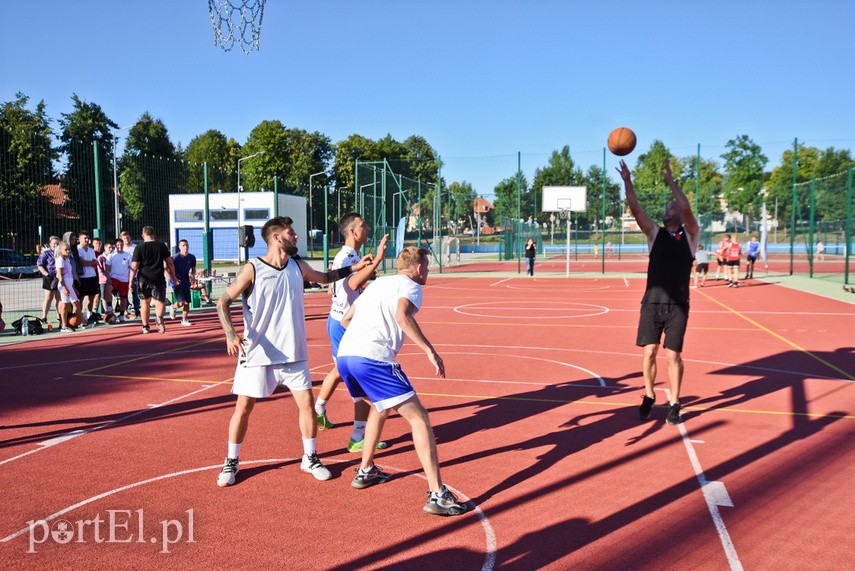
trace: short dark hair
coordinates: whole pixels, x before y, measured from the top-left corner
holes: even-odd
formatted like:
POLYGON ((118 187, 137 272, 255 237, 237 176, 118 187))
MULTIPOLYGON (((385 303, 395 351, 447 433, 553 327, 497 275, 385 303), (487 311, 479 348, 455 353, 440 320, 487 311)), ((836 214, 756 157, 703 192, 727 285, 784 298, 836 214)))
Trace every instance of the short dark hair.
POLYGON ((265 243, 269 244, 269 239, 274 233, 287 227, 291 227, 293 224, 293 220, 287 216, 280 216, 271 219, 266 222, 262 228, 261 235, 265 243))
POLYGON ((80 230, 77 235, 78 237, 83 236, 90 236, 90 235, 89 231, 85 230, 80 230))
POLYGON ((182 239, 180 240, 179 240, 178 244, 184 243, 188 245, 189 248, 189 243, 186 239, 182 239))
POLYGON ((339 224, 340 233, 344 234, 345 231, 352 226, 357 219, 362 219, 361 214, 355 212, 351 212, 346 214, 340 219, 339 224))
POLYGON ((153 227, 151 226, 144 226, 142 229, 142 235, 147 236, 155 237, 155 232, 153 227))

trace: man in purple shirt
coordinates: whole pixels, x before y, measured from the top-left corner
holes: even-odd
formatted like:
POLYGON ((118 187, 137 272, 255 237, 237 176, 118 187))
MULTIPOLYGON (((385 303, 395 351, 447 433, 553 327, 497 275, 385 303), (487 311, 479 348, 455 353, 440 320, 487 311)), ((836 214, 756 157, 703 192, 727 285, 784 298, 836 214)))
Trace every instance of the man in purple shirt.
POLYGON ((58 310, 59 299, 58 282, 56 279, 55 256, 55 251, 60 242, 60 238, 56 236, 51 236, 48 243, 48 247, 43 249, 40 254, 37 261, 37 268, 42 277, 42 288, 44 291, 43 309, 41 321, 47 325, 49 312, 52 305, 58 310))

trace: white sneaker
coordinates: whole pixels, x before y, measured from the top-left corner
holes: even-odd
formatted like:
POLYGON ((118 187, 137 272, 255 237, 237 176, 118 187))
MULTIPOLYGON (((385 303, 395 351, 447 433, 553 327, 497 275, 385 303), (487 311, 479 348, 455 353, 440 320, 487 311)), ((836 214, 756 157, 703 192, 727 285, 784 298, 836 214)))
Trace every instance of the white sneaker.
POLYGON ((175 304, 171 304, 170 307, 169 314, 170 312, 170 319, 175 319, 176 314, 175 313, 175 304))
POLYGON ((225 487, 233 485, 235 483, 236 475, 239 470, 239 458, 226 458, 223 468, 217 479, 217 483, 219 487, 225 487))
POLYGON ((331 478, 331 473, 327 468, 323 466, 318 457, 316 452, 302 455, 301 470, 312 474, 317 480, 325 481, 331 478))
POLYGON ((191 326, 192 324, 188 319, 184 318, 183 318, 181 322, 181 325, 184 326, 191 326))

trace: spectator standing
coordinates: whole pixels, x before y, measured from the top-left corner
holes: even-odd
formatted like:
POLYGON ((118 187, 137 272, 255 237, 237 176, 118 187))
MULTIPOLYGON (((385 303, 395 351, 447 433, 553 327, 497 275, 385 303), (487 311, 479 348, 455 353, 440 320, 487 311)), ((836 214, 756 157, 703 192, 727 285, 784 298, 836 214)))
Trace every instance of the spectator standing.
POLYGON ((113 244, 108 243, 104 245, 103 251, 96 259, 96 269, 98 274, 99 292, 98 300, 95 306, 95 311, 100 313, 100 300, 104 301, 105 321, 112 321, 113 306, 112 303, 111 266, 110 257, 114 248, 113 244))
POLYGON ((182 283, 175 276, 173 260, 166 245, 162 242, 155 241, 154 229, 150 226, 145 226, 142 231, 144 241, 139 247, 135 248, 131 265, 129 287, 132 292, 138 288, 134 284, 138 283, 141 299, 140 314, 143 335, 149 333, 150 310, 151 300, 154 299, 156 323, 157 330, 164 334, 166 330, 164 322, 166 292, 166 272, 176 285, 182 283), (139 275, 138 282, 133 281, 139 275))
POLYGON ((124 251, 124 242, 121 238, 115 241, 115 251, 107 258, 110 265, 110 275, 113 295, 119 298, 117 305, 117 311, 120 323, 124 323, 127 316, 131 257, 128 253, 124 251))
POLYGON ((59 312, 59 302, 58 281, 56 277, 56 270, 55 263, 56 249, 60 242, 60 238, 56 236, 51 236, 48 243, 48 247, 42 250, 37 260, 37 268, 42 276, 42 288, 44 292, 43 308, 41 321, 47 325, 51 305, 55 307, 57 312, 59 312))
POLYGON ((197 260, 194 255, 189 253, 189 241, 181 239, 178 244, 179 252, 172 257, 175 270, 175 276, 180 282, 173 285, 173 290, 175 297, 174 303, 170 307, 170 317, 174 320, 176 308, 183 308, 181 325, 186 326, 190 326, 189 315, 191 304, 191 283, 195 279, 196 265, 197 260))
POLYGON ((82 272, 78 272, 80 276, 79 294, 81 305, 86 298, 84 316, 88 322, 94 322, 100 317, 95 314, 97 310, 95 303, 99 293, 96 256, 94 250, 90 244, 90 236, 88 232, 84 230, 79 233, 78 238, 77 252, 82 272))
MULTIPOLYGON (((133 242, 128 232, 123 230, 120 234, 120 238, 123 240, 124 250, 133 259, 134 252, 137 246, 133 242)), ((140 314, 140 300, 138 290, 138 283, 134 282, 134 287, 130 288, 134 311, 135 316, 140 314)))

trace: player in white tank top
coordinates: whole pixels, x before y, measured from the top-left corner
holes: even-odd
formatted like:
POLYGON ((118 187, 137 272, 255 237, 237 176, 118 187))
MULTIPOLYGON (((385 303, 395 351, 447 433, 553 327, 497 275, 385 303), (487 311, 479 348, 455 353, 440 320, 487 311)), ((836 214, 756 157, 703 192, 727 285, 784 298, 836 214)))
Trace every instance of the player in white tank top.
POLYGON ((286 216, 268 220, 262 229, 262 237, 269 247, 266 255, 245 264, 237 278, 227 289, 217 304, 218 315, 226 335, 227 352, 238 360, 232 393, 237 394, 236 406, 229 425, 227 458, 217 484, 222 487, 234 484, 238 468, 239 451, 246 434, 250 414, 257 399, 270 396, 278 385, 288 385, 299 411, 299 424, 304 452, 300 470, 310 473, 318 480, 328 480, 332 474, 321 464, 316 451, 316 430, 310 376, 307 363, 307 347, 302 285, 304 279, 314 282, 327 283, 346 277, 353 271, 362 269, 367 263, 359 263, 350 268, 322 273, 313 269, 303 261, 294 258, 297 252, 297 236, 292 227, 293 221, 286 216), (231 303, 243 294, 244 333, 240 337, 235 330, 230 311, 231 303))

